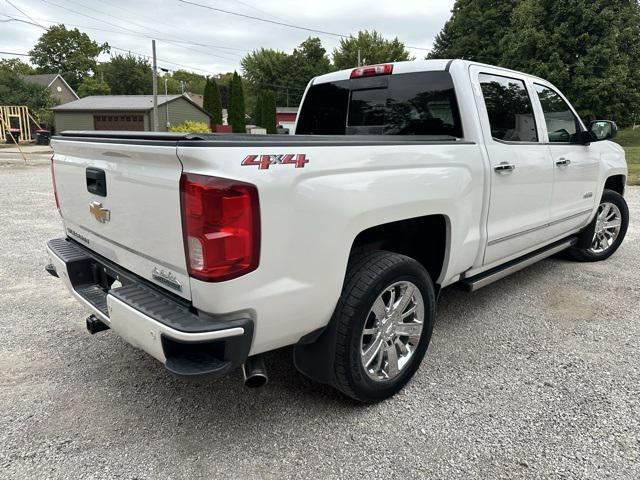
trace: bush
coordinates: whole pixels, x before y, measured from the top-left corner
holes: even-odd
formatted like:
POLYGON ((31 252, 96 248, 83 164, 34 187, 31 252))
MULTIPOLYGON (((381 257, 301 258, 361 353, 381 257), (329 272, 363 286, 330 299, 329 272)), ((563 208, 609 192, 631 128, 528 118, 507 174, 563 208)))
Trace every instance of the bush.
POLYGON ((192 133, 210 133, 211 131, 209 127, 205 122, 189 121, 185 121, 185 122, 169 127, 169 132, 192 133))

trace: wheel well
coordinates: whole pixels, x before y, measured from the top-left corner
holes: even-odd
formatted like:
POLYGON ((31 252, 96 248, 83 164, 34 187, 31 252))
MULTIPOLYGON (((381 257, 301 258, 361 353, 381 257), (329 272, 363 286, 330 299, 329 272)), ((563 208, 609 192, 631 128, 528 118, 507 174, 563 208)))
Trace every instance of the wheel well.
POLYGON ((622 195, 624 194, 625 183, 625 179, 624 175, 617 175, 607 178, 604 189, 609 189, 617 192, 622 195))
POLYGON ((353 243, 352 251, 383 250, 394 252, 413 258, 424 266, 435 285, 438 280, 442 271, 445 257, 447 237, 447 223, 444 215, 431 215, 388 223, 372 227, 359 233, 353 243))

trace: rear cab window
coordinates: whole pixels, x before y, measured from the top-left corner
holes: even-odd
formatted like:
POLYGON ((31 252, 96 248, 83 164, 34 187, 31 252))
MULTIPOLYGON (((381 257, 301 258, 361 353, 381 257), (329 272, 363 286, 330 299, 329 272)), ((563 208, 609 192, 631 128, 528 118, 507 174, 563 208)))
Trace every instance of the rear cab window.
POLYGON ((441 71, 406 73, 338 81, 313 85, 309 89, 301 109, 295 134, 324 135, 412 135, 462 138, 463 134, 458 106, 452 79, 449 72, 441 71))
POLYGON ((480 73, 479 78, 480 84, 490 124, 491 134, 494 139, 509 142, 538 142, 538 137, 534 113, 531 100, 528 94, 524 81, 514 78, 484 73, 480 73))

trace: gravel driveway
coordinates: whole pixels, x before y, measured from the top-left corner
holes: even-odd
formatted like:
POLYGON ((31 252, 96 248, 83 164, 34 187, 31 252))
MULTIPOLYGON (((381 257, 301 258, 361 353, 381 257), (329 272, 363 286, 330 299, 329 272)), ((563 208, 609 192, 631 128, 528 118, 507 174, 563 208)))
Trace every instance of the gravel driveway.
MULTIPOLYGON (((442 293, 433 339, 422 367, 410 385, 393 399, 374 406, 358 406, 327 387, 313 384, 294 370, 289 349, 269 354, 270 383, 260 391, 244 389, 239 371, 220 381, 188 382, 174 378, 154 359, 126 344, 111 332, 90 336, 83 325, 86 314, 58 280, 45 274, 45 241, 62 233, 51 190, 48 165, 0 168, 0 478, 126 478, 130 479, 263 478, 583 478, 640 478, 640 233, 638 223, 632 223, 622 248, 608 261, 597 264, 578 264, 552 258, 471 295, 451 287, 442 293)), ((640 216, 640 187, 627 191, 633 220, 640 216)))

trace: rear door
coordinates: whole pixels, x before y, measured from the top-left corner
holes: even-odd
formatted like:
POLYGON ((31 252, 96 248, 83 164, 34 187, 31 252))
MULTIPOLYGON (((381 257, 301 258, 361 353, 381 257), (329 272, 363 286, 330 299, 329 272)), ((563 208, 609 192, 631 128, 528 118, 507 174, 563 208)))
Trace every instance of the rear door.
POLYGON ((595 207, 600 157, 595 148, 574 143, 574 135, 585 128, 579 118, 565 99, 552 86, 534 82, 534 89, 544 117, 544 128, 548 141, 548 147, 554 166, 554 185, 551 202, 549 236, 553 237, 558 236, 585 225, 595 207))
POLYGON ((548 233, 545 229, 549 222, 554 170, 548 148, 541 140, 541 131, 536 121, 531 94, 531 86, 526 77, 487 67, 471 66, 471 75, 490 164, 490 203, 487 224, 488 243, 485 252, 484 264, 489 264, 512 257, 548 239, 548 233))
POLYGON ((148 141, 114 143, 71 140, 54 140, 54 174, 63 222, 68 236, 124 268, 185 298, 190 298, 189 278, 187 273, 182 230, 179 184, 182 166, 176 154, 176 141, 148 141))

